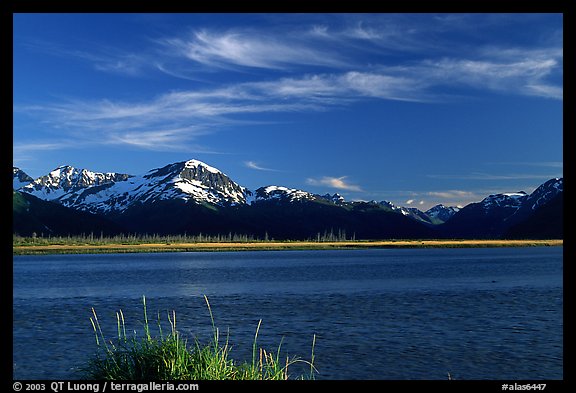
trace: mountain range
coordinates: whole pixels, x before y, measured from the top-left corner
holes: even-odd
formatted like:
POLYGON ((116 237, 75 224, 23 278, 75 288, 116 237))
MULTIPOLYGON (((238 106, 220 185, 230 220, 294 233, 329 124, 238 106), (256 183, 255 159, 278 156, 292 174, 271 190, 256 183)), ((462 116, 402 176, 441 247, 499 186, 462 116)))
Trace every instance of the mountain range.
POLYGON ((364 239, 405 238, 553 238, 563 238, 563 178, 548 180, 529 195, 522 191, 488 196, 483 200, 460 208, 437 205, 424 212, 418 209, 397 206, 388 201, 348 202, 339 194, 320 195, 283 186, 271 185, 251 191, 235 182, 220 170, 198 160, 188 160, 153 169, 142 175, 133 175, 121 173, 100 173, 68 166, 59 167, 35 180, 19 168, 13 167, 13 232, 23 235, 38 234, 77 234, 89 232, 111 234, 120 232, 158 234, 224 234, 233 233, 280 239, 307 239, 330 236, 364 239))

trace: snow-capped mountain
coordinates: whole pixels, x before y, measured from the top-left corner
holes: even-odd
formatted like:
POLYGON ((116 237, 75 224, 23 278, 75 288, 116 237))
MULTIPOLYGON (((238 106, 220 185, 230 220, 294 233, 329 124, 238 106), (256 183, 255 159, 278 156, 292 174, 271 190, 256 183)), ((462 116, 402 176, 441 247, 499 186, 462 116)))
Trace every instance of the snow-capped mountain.
POLYGON ((21 190, 46 200, 55 200, 66 206, 94 213, 103 213, 122 212, 132 206, 164 200, 178 199, 198 203, 204 202, 217 205, 244 204, 249 191, 234 182, 222 172, 200 161, 191 160, 172 164, 160 168, 156 168, 141 176, 109 173, 105 174, 96 173, 67 166, 57 168, 49 174, 36 180, 21 190))
POLYGON ((311 201, 317 198, 315 195, 308 192, 296 189, 279 186, 272 185, 270 186, 258 188, 255 192, 255 198, 254 202, 258 202, 269 201, 273 200, 285 202, 306 201, 311 201))
POLYGON ((557 196, 563 192, 563 178, 556 178, 545 182, 530 194, 521 191, 517 192, 493 194, 476 203, 472 203, 461 209, 441 228, 447 236, 472 237, 500 237, 511 227, 530 217, 535 211, 544 206, 557 196))
POLYGON ((527 199, 522 204, 531 210, 535 210, 542 205, 547 203, 558 194, 563 192, 563 178, 553 178, 544 183, 531 193, 527 199))
POLYGON ((79 193, 91 187, 107 185, 127 180, 131 176, 126 174, 93 172, 86 169, 79 169, 66 165, 55 169, 45 176, 41 176, 22 188, 21 191, 35 196, 41 199, 48 200, 57 201, 65 205, 69 205, 73 204, 74 194, 79 193))
POLYGON ((424 212, 433 222, 437 222, 442 223, 446 222, 456 214, 460 209, 460 208, 452 206, 448 207, 442 204, 438 204, 424 212))
POLYGON ((339 205, 346 203, 345 198, 339 194, 338 193, 330 194, 329 193, 319 196, 323 199, 336 204, 339 205))
POLYGON ((17 190, 22 187, 27 185, 33 181, 34 179, 27 174, 22 170, 16 167, 13 167, 13 190, 17 190))
POLYGON ((234 182, 225 174, 219 170, 200 161, 196 160, 190 160, 169 165, 162 168, 153 170, 143 177, 147 181, 144 183, 156 184, 165 184, 164 191, 168 191, 168 195, 162 195, 161 199, 173 197, 178 199, 191 200, 198 202, 205 202, 218 205, 224 205, 247 204, 247 198, 252 192, 234 182))
POLYGON ((480 201, 487 215, 493 209, 504 209, 512 213, 507 219, 519 220, 518 216, 524 216, 535 210, 539 207, 547 203, 558 194, 563 192, 563 178, 554 178, 544 183, 537 188, 529 195, 523 191, 491 195, 480 201))
POLYGON ((508 209, 513 209, 515 210, 519 208, 528 195, 523 191, 518 191, 520 192, 503 193, 491 195, 487 197, 480 202, 486 212, 488 212, 493 209, 503 208, 508 209))
POLYGON ((346 203, 344 197, 337 193, 320 195, 297 189, 272 185, 270 186, 258 188, 255 192, 254 202, 258 202, 274 200, 278 201, 289 202, 316 201, 325 201, 333 203, 337 205, 341 205, 346 203))
POLYGON ((378 204, 387 208, 395 212, 402 214, 406 216, 410 214, 409 212, 406 208, 402 207, 396 205, 391 202, 387 201, 383 200, 385 201, 378 202, 378 204))
POLYGON ((430 217, 424 212, 416 208, 410 208, 398 206, 388 201, 382 201, 378 203, 379 205, 389 209, 394 212, 401 214, 414 220, 422 222, 428 224, 434 224, 430 217))
MULTIPOLYGON (((528 195, 523 191, 490 195, 479 202, 470 204, 461 209, 437 205, 423 213, 418 209, 397 206, 390 202, 346 202, 340 194, 319 195, 293 188, 272 185, 259 188, 253 193, 235 182, 221 171, 198 160, 190 160, 170 164, 137 176, 119 173, 100 173, 68 166, 62 166, 34 180, 17 167, 13 168, 15 190, 77 210, 93 213, 129 231, 148 233, 228 233, 236 231, 257 236, 269 235, 288 239, 313 237, 325 232, 340 231, 363 238, 412 237, 445 237, 478 238, 510 236, 551 236, 562 232, 562 206, 563 178, 550 179, 528 195), (548 226, 543 233, 541 222, 548 226)), ((55 228, 55 223, 48 223, 44 224, 55 228)))

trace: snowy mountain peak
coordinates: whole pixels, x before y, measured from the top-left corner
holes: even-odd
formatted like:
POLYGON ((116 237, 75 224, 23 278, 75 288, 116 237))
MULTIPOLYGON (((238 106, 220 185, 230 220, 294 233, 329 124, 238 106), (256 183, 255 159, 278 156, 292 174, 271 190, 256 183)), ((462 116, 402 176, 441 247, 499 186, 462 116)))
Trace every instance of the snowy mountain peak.
POLYGON ((34 179, 27 174, 19 168, 15 167, 13 167, 13 189, 16 190, 32 182, 34 179))
POLYGON ((458 207, 447 207, 442 204, 438 204, 427 210, 425 214, 433 220, 444 222, 448 221, 450 218, 460 210, 458 207))
POLYGON ((187 168, 201 168, 215 174, 222 173, 222 172, 215 168, 201 161, 194 159, 184 162, 184 167, 187 168))
POLYGON ((119 195, 107 199, 103 196, 106 201, 100 208, 107 210, 122 211, 136 203, 151 203, 166 200, 182 200, 195 203, 205 203, 223 206, 227 205, 246 204, 247 199, 251 192, 233 181, 221 171, 198 160, 189 160, 171 164, 151 170, 143 176, 136 177, 130 182, 131 186, 126 188, 122 185, 106 191, 107 194, 114 193, 119 195))
POLYGON ((546 203, 563 191, 563 178, 552 178, 538 187, 530 194, 523 191, 490 195, 481 202, 486 209, 491 209, 497 207, 504 207, 518 209, 521 207, 525 209, 527 205, 532 210, 533 210, 546 203))
POLYGON ((280 186, 270 185, 272 186, 262 187, 256 190, 255 195, 255 201, 257 202, 273 200, 293 202, 296 201, 312 200, 316 199, 314 195, 308 192, 296 189, 280 186))
POLYGON ((521 192, 517 192, 494 194, 487 197, 481 202, 485 209, 490 209, 500 207, 517 208, 521 206, 524 199, 529 196, 523 191, 519 191, 521 192))
POLYGON ((385 207, 389 209, 393 212, 401 214, 407 217, 415 220, 427 223, 431 223, 431 219, 427 215, 427 214, 423 212, 416 208, 409 208, 398 206, 388 201, 382 201, 377 204, 385 207))
POLYGON ((102 174, 83 169, 79 170, 70 166, 61 166, 22 189, 44 200, 55 200, 66 206, 94 213, 122 212, 132 206, 168 200, 180 200, 218 205, 245 204, 250 191, 238 185, 219 170, 197 160, 191 160, 175 163, 151 170, 140 176, 109 173, 102 174))
POLYGON ((198 160, 190 160, 181 163, 173 164, 181 168, 175 179, 173 177, 174 185, 184 193, 200 199, 210 203, 221 204, 247 204, 247 196, 251 194, 247 189, 237 184, 221 171, 198 160))
POLYGON ((63 165, 51 171, 48 175, 42 176, 34 180, 23 188, 22 191, 26 192, 45 200, 57 200, 71 193, 83 190, 89 187, 102 185, 124 181, 131 177, 130 175, 113 173, 103 173, 93 172, 86 169, 77 169, 72 166, 67 165, 63 165))
POLYGON ((345 198, 339 194, 337 193, 335 193, 332 195, 328 193, 324 195, 319 196, 322 198, 328 201, 332 202, 336 204, 341 204, 345 203, 345 198))
POLYGON ((535 189, 530 195, 527 199, 527 204, 531 210, 535 210, 540 206, 546 203, 563 191, 563 178, 553 178, 544 183, 535 189))
POLYGON ((505 196, 507 197, 516 198, 521 198, 527 195, 526 192, 522 191, 518 192, 506 193, 501 194, 505 196))
POLYGON ((160 177, 168 178, 171 176, 184 178, 190 180, 199 180, 218 177, 224 177, 228 178, 223 172, 198 160, 190 160, 169 164, 163 167, 151 170, 144 176, 145 178, 160 177))
POLYGON ((388 208, 395 212, 400 213, 404 215, 408 215, 409 213, 407 209, 403 207, 398 206, 389 201, 384 200, 380 202, 377 203, 380 205, 388 208))

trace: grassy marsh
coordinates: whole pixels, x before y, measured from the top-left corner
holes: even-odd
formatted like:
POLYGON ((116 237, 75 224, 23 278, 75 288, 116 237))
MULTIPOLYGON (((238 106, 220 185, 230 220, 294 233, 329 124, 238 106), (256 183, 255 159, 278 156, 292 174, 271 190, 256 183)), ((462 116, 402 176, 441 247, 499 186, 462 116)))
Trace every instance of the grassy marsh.
POLYGON ((386 240, 363 241, 359 240, 353 241, 348 240, 338 241, 236 241, 199 241, 193 242, 177 238, 172 239, 168 238, 155 242, 149 239, 137 240, 129 242, 116 242, 112 240, 81 241, 73 240, 67 242, 65 238, 52 241, 42 239, 14 238, 13 238, 13 255, 113 253, 160 252, 228 251, 286 250, 316 250, 339 249, 388 248, 451 248, 474 247, 519 247, 542 246, 563 246, 563 239, 538 240, 462 239, 386 240))

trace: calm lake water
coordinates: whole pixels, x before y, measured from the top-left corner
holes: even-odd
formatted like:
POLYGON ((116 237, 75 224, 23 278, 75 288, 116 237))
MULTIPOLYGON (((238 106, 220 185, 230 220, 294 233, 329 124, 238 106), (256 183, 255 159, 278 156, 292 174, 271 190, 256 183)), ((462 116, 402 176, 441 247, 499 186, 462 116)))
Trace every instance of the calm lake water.
MULTIPOLYGON (((208 339, 211 327, 209 314, 202 295, 208 296, 217 326, 224 337, 228 331, 233 359, 251 359, 252 344, 258 321, 262 319, 258 345, 275 352, 282 339, 282 353, 310 360, 313 338, 316 334, 315 364, 319 372, 316 379, 447 379, 448 372, 455 379, 563 379, 563 247, 538 248, 511 248, 364 250, 124 254, 27 256, 14 256, 13 361, 15 379, 81 379, 80 368, 96 349, 91 322, 91 307, 95 308, 105 333, 111 337, 116 335, 116 310, 123 309, 128 330, 142 334, 142 295, 146 295, 149 318, 154 320, 160 315, 164 329, 168 329, 166 312, 176 310, 178 330, 188 338, 208 339)), ((307 371, 294 366, 291 374, 298 375, 307 371)))

